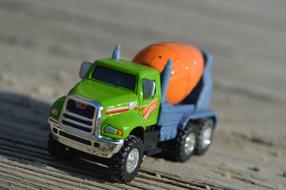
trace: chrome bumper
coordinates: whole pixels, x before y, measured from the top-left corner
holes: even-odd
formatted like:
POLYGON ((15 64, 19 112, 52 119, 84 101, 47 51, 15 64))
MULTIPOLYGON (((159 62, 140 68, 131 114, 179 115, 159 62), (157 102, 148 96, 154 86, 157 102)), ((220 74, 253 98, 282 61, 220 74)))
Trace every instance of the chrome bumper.
POLYGON ((109 158, 110 158, 120 150, 122 146, 124 141, 122 140, 113 140, 102 137, 95 137, 94 135, 85 133, 76 129, 71 128, 64 126, 60 126, 58 122, 55 120, 51 118, 49 118, 48 123, 49 121, 52 137, 57 141, 62 144, 80 151, 100 157, 109 158))

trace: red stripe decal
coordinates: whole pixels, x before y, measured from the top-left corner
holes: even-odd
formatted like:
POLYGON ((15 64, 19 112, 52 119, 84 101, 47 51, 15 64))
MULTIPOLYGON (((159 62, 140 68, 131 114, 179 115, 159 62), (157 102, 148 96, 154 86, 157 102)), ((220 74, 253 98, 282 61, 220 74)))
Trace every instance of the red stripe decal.
POLYGON ((157 107, 158 99, 153 100, 150 104, 148 104, 145 108, 144 106, 143 113, 144 119, 147 120, 157 107))
MULTIPOLYGON (((154 100, 149 104, 141 107, 141 108, 143 112, 144 119, 147 120, 150 116, 156 109, 157 108, 158 98, 157 98, 154 100)), ((114 114, 123 112, 133 109, 138 109, 138 106, 137 106, 133 108, 125 107, 123 107, 111 109, 106 110, 105 114, 114 114)))
POLYGON ((106 112, 104 113, 108 114, 112 114, 124 112, 130 110, 138 109, 138 106, 131 108, 127 107, 123 107, 111 109, 106 110, 106 112))
POLYGON ((120 108, 110 109, 106 111, 106 114, 111 114, 118 113, 126 111, 130 110, 129 109, 128 107, 122 107, 120 108))

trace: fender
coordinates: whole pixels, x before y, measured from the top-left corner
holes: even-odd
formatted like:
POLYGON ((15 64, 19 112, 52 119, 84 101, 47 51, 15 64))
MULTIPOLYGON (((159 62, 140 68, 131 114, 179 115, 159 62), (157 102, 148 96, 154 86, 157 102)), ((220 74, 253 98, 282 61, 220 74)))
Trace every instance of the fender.
POLYGON ((197 111, 193 113, 187 114, 189 113, 184 114, 184 115, 179 123, 178 128, 179 129, 184 129, 189 121, 192 120, 200 119, 204 118, 208 118, 210 117, 214 118, 215 128, 217 128, 217 116, 215 111, 208 109, 209 110, 205 110, 197 111))
MULTIPOLYGON (((103 121, 102 124, 101 130, 103 135, 111 138, 120 139, 125 139, 129 135, 132 130, 139 126, 142 126, 142 123, 138 123, 138 121, 142 121, 142 116, 139 115, 138 110, 131 110, 129 111, 120 113, 120 114, 110 116, 103 121), (122 136, 114 135, 115 134, 104 133, 104 128, 108 125, 109 125, 114 128, 118 130, 118 129, 123 131, 123 132, 122 136)), ((143 126, 142 128, 145 130, 145 129, 143 126)))
POLYGON ((57 121, 58 121, 61 114, 62 108, 66 98, 66 96, 63 96, 59 98, 52 104, 49 114, 49 117, 51 117, 57 121))

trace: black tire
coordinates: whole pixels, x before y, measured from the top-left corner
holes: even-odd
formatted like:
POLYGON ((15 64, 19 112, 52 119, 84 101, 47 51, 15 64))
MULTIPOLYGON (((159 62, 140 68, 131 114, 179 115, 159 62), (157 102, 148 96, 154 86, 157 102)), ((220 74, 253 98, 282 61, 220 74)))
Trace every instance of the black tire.
POLYGON ((170 149, 173 156, 173 159, 174 161, 185 162, 189 160, 193 154, 195 149, 195 146, 196 142, 193 142, 192 149, 191 149, 188 151, 187 152, 185 146, 187 142, 187 138, 191 136, 192 138, 192 140, 196 140, 196 136, 195 129, 196 126, 195 123, 191 122, 187 124, 187 126, 182 130, 178 131, 178 133, 176 139, 171 143, 170 144, 170 149))
POLYGON ((204 119, 206 120, 202 120, 198 126, 197 130, 197 134, 195 154, 197 155, 201 155, 205 154, 208 149, 212 143, 213 139, 214 127, 214 123, 213 119, 204 119), (204 134, 208 129, 209 131, 207 137, 204 136, 204 134))
POLYGON ((134 179, 139 169, 142 162, 143 156, 143 141, 138 137, 131 135, 125 139, 124 144, 119 152, 115 154, 112 158, 111 168, 114 173, 113 179, 116 181, 124 183, 127 183, 134 179), (134 170, 130 172, 127 171, 127 163, 128 157, 131 151, 136 151, 134 152, 139 153, 139 156, 137 164, 134 170))
POLYGON ((74 158, 76 155, 74 151, 70 149, 68 151, 67 148, 65 146, 54 140, 50 133, 48 141, 48 150, 51 156, 57 158, 64 160, 68 160, 74 158))

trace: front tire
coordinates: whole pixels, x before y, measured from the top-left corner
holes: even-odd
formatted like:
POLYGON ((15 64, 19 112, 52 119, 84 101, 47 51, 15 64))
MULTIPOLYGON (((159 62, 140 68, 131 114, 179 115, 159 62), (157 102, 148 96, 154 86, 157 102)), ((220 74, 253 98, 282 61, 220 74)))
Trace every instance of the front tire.
POLYGON ((138 137, 132 135, 128 137, 127 137, 121 150, 112 157, 112 162, 111 169, 113 170, 114 174, 114 180, 119 182, 126 183, 127 183, 134 179, 139 169, 142 162, 143 156, 143 144, 142 140, 138 137))

